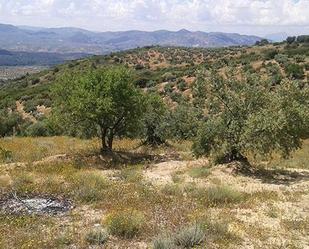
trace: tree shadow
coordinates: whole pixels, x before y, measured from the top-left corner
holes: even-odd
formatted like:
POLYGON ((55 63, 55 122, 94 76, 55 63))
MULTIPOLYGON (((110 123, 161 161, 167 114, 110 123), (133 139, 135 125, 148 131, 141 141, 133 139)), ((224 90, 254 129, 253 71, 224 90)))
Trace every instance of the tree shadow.
POLYGON ((308 181, 309 179, 309 171, 302 170, 296 171, 294 170, 282 169, 266 168, 262 166, 255 166, 248 164, 250 163, 242 162, 238 162, 237 164, 236 162, 235 172, 237 173, 257 179, 261 180, 262 183, 281 185, 291 185, 298 182, 304 181, 308 181))
POLYGON ((126 166, 140 164, 144 164, 146 168, 148 164, 157 163, 164 162, 170 160, 179 160, 180 158, 179 154, 175 153, 176 154, 166 154, 166 155, 146 153, 137 152, 123 151, 118 151, 107 151, 103 153, 95 153, 90 155, 86 155, 80 156, 75 158, 75 162, 81 164, 81 165, 85 164, 93 166, 100 169, 118 169, 126 166))

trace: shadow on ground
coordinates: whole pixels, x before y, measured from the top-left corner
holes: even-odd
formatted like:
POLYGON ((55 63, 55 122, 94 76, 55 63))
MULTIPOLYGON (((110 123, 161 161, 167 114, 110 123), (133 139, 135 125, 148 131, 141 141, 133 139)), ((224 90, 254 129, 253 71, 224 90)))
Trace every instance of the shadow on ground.
POLYGON ((97 154, 78 156, 74 158, 75 163, 80 164, 84 164, 91 165, 97 168, 102 169, 107 169, 112 168, 116 169, 129 165, 144 164, 146 168, 148 164, 165 162, 171 160, 180 160, 180 155, 177 153, 171 153, 162 155, 160 154, 141 153, 137 152, 114 151, 112 152, 106 152, 102 154, 97 154))
POLYGON ((309 179, 309 171, 301 170, 303 171, 296 171, 292 169, 288 170, 284 169, 274 169, 266 168, 262 166, 253 166, 247 163, 242 163, 236 162, 238 163, 233 163, 233 166, 235 170, 235 172, 247 176, 257 179, 261 180, 264 183, 280 185, 291 185, 298 182, 304 181, 308 181, 309 179))

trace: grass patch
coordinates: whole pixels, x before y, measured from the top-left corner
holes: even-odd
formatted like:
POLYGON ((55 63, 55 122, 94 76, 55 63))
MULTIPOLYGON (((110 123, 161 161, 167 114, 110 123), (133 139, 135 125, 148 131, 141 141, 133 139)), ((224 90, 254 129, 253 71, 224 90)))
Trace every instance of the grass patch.
POLYGON ((211 172, 211 170, 210 169, 205 167, 200 167, 202 168, 194 168, 190 169, 188 173, 189 173, 189 177, 190 176, 193 178, 205 178, 209 176, 211 172))
POLYGON ((86 234, 85 239, 89 244, 94 245, 101 245, 105 244, 108 240, 109 239, 109 235, 107 231, 103 229, 102 229, 97 228, 90 231, 86 234))
POLYGON ((83 171, 85 172, 80 172, 73 175, 72 180, 73 183, 72 188, 73 196, 78 200, 85 203, 90 203, 98 201, 103 199, 104 197, 104 190, 110 185, 107 179, 95 172, 87 172, 83 171))
POLYGON ((36 192, 38 186, 37 185, 35 181, 35 178, 33 174, 25 172, 22 172, 20 173, 14 177, 14 180, 12 184, 12 190, 17 193, 20 194, 30 194, 36 192))
POLYGON ((167 184, 162 187, 161 191, 164 195, 173 196, 181 196, 183 193, 181 187, 177 184, 167 184))
POLYGON ((142 166, 140 165, 136 165, 138 166, 132 166, 125 168, 118 172, 113 176, 118 177, 122 180, 130 182, 138 182, 142 181, 143 178, 141 170, 142 166))
POLYGON ((244 201, 244 194, 233 189, 227 186, 216 186, 212 187, 209 187, 205 192, 207 202, 209 202, 211 204, 217 205, 221 204, 238 203, 242 201, 244 201))
POLYGON ((206 188, 207 189, 201 188, 186 188, 187 193, 191 196, 200 201, 208 206, 222 206, 230 204, 235 204, 239 203, 244 202, 247 198, 246 194, 240 192, 229 187, 229 186, 222 185, 224 186, 214 186, 206 188))
POLYGON ((117 236, 128 239, 131 239, 140 234, 144 225, 145 225, 145 219, 143 213, 140 212, 136 210, 124 210, 120 211, 114 212, 108 215, 104 221, 104 223, 111 234, 117 236))

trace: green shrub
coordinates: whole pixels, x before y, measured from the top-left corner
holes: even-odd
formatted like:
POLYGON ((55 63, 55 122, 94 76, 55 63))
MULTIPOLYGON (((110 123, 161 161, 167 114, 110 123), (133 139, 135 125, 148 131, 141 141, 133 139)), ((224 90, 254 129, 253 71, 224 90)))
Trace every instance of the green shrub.
POLYGON ((109 185, 107 180, 102 176, 96 173, 92 172, 81 172, 74 175, 73 176, 73 193, 74 197, 83 202, 89 203, 92 202, 98 201, 104 198, 104 191, 108 186, 109 185))
POLYGON ((265 60, 270 60, 275 58, 275 57, 278 53, 278 51, 274 49, 270 49, 265 51, 265 55, 264 56, 265 60))
POLYGON ((175 235, 175 240, 174 238, 175 245, 179 246, 182 248, 192 248, 195 246, 199 245, 203 242, 204 238, 204 232, 202 228, 202 226, 196 224, 192 226, 186 227, 181 230, 175 235))
POLYGON ((288 64, 285 69, 286 72, 289 77, 296 79, 303 79, 304 77, 304 71, 303 66, 296 64, 288 64))
POLYGON ((107 227, 109 232, 113 235, 125 238, 130 239, 140 234, 141 231, 144 225, 145 221, 144 215, 140 212, 136 210, 122 210, 124 211, 120 211, 112 213, 105 219, 105 223, 107 227))
POLYGON ((287 55, 283 54, 277 54, 274 58, 279 64, 283 64, 283 65, 287 63, 288 63, 289 59, 287 55))
POLYGON ((172 93, 173 91, 173 85, 171 83, 167 83, 164 87, 164 92, 167 93, 172 93))
POLYGON ((51 135, 51 131, 47 124, 44 122, 36 122, 27 127, 25 133, 27 136, 36 137, 43 137, 51 135))
POLYGON ((0 147, 0 162, 6 162, 4 163, 11 162, 13 159, 13 155, 12 151, 8 150, 4 148, 0 147))
POLYGON ((216 186, 212 187, 209 187, 205 192, 205 197, 208 204, 213 205, 225 204, 232 203, 237 203, 243 200, 244 199, 244 195, 241 193, 235 190, 234 190, 227 186, 216 186))
POLYGON ((98 229, 96 229, 92 230, 86 234, 86 241, 90 244, 96 245, 100 245, 104 244, 108 241, 109 237, 109 234, 105 230, 96 228, 98 229))
POLYGON ((185 91, 187 89, 187 85, 185 81, 183 79, 181 80, 177 83, 177 86, 180 91, 185 91))

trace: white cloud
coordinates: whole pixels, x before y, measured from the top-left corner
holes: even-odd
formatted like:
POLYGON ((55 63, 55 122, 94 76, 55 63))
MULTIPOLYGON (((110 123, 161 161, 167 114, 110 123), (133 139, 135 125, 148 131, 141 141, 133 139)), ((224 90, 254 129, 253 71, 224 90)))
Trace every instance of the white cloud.
POLYGON ((309 0, 0 0, 0 22, 19 24, 46 26, 79 26, 91 29, 101 30, 156 29, 175 29, 186 28, 194 30, 205 30, 244 31, 251 30, 255 32, 271 30, 275 31, 294 28, 292 29, 301 31, 301 27, 308 31, 309 29, 309 0))

